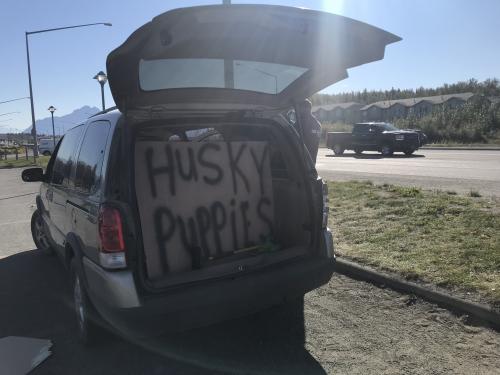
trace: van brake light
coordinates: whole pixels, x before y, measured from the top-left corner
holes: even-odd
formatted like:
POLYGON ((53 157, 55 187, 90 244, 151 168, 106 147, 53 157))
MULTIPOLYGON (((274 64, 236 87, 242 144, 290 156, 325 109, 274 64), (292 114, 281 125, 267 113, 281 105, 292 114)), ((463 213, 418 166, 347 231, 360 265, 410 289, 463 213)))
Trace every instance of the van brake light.
POLYGON ((122 222, 120 212, 116 208, 105 206, 101 206, 99 213, 99 235, 101 244, 100 249, 103 252, 108 253, 123 252, 125 248, 123 236, 122 222))

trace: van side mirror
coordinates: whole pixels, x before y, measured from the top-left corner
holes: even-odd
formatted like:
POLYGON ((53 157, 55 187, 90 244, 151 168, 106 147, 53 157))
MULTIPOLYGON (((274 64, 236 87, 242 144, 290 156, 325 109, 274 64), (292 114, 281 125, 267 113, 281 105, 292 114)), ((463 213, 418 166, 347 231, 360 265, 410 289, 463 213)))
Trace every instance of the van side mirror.
POLYGON ((44 168, 37 167, 33 168, 29 168, 22 171, 22 180, 25 182, 30 182, 43 181, 44 174, 43 169, 44 168))

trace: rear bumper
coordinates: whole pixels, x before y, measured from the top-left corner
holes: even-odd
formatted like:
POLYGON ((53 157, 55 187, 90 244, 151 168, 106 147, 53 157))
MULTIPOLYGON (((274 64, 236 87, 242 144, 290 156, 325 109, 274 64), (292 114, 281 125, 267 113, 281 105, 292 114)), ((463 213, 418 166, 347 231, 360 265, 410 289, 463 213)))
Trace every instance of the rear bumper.
POLYGON ((116 272, 98 271, 87 262, 83 262, 89 287, 89 295, 99 313, 113 326, 127 335, 138 337, 154 336, 170 331, 178 331, 197 327, 252 313, 300 296, 328 282, 333 272, 334 258, 318 257, 312 259, 301 260, 230 279, 215 281, 202 285, 180 288, 163 295, 134 300, 135 289, 127 280, 133 280, 129 271, 116 272), (106 298, 103 289, 94 289, 97 278, 102 284, 103 273, 115 275, 121 274, 123 289, 118 292, 118 298, 114 296, 106 298))

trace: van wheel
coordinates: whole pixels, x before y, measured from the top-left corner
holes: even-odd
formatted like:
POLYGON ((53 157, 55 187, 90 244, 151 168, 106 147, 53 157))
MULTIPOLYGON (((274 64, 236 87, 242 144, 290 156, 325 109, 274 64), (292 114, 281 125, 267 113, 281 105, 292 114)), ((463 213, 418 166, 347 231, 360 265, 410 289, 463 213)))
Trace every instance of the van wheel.
POLYGON ((92 305, 90 300, 84 287, 82 278, 78 271, 75 258, 71 262, 71 276, 72 284, 73 300, 76 318, 78 339, 83 345, 88 346, 93 342, 97 332, 97 328, 92 320, 96 318, 96 312, 92 305))
POLYGON ((31 220, 31 231, 33 240, 38 250, 42 253, 48 255, 52 255, 54 252, 53 248, 52 248, 48 237, 46 231, 44 224, 43 219, 38 209, 33 213, 31 220))
POLYGON ((392 155, 394 151, 393 150, 390 146, 386 145, 382 146, 381 152, 383 156, 390 156, 392 155))
POLYGON ((409 156, 413 154, 415 150, 405 150, 404 153, 406 156, 409 156))
POLYGON ((344 148, 340 145, 336 144, 338 145, 334 145, 333 150, 335 155, 342 155, 344 152, 344 148))
POLYGON ((355 153, 355 154, 360 155, 364 152, 363 151, 362 149, 354 149, 355 153))

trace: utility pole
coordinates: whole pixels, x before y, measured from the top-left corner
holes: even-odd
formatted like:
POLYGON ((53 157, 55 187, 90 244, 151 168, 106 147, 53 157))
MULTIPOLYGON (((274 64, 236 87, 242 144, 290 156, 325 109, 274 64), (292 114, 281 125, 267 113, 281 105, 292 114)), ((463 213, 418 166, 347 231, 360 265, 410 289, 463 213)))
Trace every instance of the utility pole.
MULTIPOLYGON (((234 67, 233 65, 234 61, 232 60, 225 59, 224 62, 224 83, 225 81, 224 87, 227 89, 233 89, 234 87, 234 67)), ((231 5, 231 0, 223 0, 222 4, 225 5, 231 5)))
POLYGON ((70 29, 92 26, 98 25, 111 26, 113 25, 111 23, 107 23, 99 22, 100 23, 95 23, 76 25, 63 27, 53 28, 48 29, 25 32, 25 36, 27 59, 28 74, 30 97, 31 108, 32 128, 31 132, 34 140, 34 159, 38 158, 37 136, 34 107, 33 93, 31 75, 30 60, 29 51, 28 36, 33 34, 37 34, 55 31, 70 29))
POLYGON ((31 107, 32 128, 31 131, 34 140, 33 153, 33 157, 35 161, 38 156, 37 138, 37 134, 35 120, 35 116, 33 99, 33 95, 31 75, 30 61, 29 50, 28 37, 29 33, 25 32, 26 51, 27 55, 27 64, 28 72, 30 101, 31 107))

